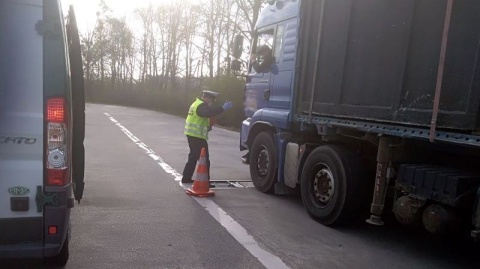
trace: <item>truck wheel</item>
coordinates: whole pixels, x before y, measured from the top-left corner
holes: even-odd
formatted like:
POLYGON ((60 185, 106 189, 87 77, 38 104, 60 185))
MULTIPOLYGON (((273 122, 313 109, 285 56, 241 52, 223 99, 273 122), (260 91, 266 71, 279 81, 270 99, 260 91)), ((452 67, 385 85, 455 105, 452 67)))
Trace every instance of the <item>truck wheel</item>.
POLYGON ((274 142, 273 138, 271 134, 266 132, 260 132, 255 138, 252 145, 250 152, 250 172, 253 183, 257 190, 265 193, 273 191, 276 175, 277 166, 276 153, 274 142))
POLYGON ((323 224, 328 226, 332 226, 345 223, 349 220, 352 215, 355 204, 355 193, 359 169, 359 156, 341 146, 331 145, 324 145, 313 150, 306 160, 302 173, 301 180, 301 195, 303 203, 309 214, 323 224))
POLYGON ((58 267, 62 267, 68 262, 69 256, 69 241, 67 237, 60 251, 56 256, 50 257, 44 259, 44 263, 50 266, 58 267))

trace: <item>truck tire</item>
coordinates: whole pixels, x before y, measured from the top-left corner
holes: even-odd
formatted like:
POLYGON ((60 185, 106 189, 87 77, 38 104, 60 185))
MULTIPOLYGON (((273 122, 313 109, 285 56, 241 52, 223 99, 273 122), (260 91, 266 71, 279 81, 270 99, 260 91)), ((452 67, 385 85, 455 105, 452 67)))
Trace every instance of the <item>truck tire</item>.
POLYGON ((273 192, 276 176, 277 164, 276 155, 276 151, 273 138, 271 134, 267 132, 260 132, 255 138, 252 144, 250 152, 250 172, 252 181, 257 190, 264 193, 269 193, 273 192))
POLYGON ((63 267, 68 262, 69 256, 69 241, 67 237, 60 251, 56 256, 50 257, 44 259, 44 263, 49 266, 58 267, 63 267))
POLYGON ((359 156, 343 147, 335 145, 323 145, 313 150, 306 160, 303 169, 301 179, 301 195, 303 203, 309 214, 323 224, 329 226, 344 224, 351 219, 353 211, 356 205, 356 197, 355 192, 357 188, 359 173, 359 156))

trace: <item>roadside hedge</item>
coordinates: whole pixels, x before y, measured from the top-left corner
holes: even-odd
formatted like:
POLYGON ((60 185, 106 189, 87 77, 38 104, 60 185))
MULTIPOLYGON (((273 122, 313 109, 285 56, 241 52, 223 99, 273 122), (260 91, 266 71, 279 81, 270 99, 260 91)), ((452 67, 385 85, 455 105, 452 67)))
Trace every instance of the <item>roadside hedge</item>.
POLYGON ((184 79, 177 79, 174 84, 170 83, 162 83, 161 78, 150 78, 143 83, 131 83, 117 84, 113 85, 107 81, 103 83, 99 81, 86 81, 86 96, 87 102, 99 103, 140 108, 154 110, 182 117, 186 117, 187 112, 189 107, 196 97, 201 95, 203 88, 220 93, 217 99, 216 104, 221 106, 227 100, 233 102, 233 108, 219 116, 217 120, 217 124, 233 130, 239 130, 241 123, 244 119, 243 107, 244 79, 231 75, 224 75, 216 78, 196 78, 188 80, 184 79))

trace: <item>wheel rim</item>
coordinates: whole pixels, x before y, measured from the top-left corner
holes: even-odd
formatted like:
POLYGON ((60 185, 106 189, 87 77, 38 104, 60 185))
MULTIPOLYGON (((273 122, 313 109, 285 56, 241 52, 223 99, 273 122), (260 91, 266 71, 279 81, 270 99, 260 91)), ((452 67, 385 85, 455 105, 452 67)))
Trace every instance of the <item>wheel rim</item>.
POLYGON ((257 156, 257 170, 259 175, 263 177, 267 176, 269 168, 270 161, 270 157, 269 156, 268 151, 265 146, 262 146, 257 156))
POLYGON ((313 197, 317 205, 322 208, 327 207, 331 200, 334 194, 335 184, 335 180, 331 171, 325 164, 320 164, 316 174, 315 175, 312 183, 313 197))

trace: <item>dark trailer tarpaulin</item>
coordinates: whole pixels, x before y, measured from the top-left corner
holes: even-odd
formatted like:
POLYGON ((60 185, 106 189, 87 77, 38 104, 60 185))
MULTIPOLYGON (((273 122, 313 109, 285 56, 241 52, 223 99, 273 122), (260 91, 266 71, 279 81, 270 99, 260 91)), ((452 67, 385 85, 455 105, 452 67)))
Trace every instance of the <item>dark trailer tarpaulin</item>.
POLYGON ((477 116, 480 103, 479 45, 480 41, 480 1, 475 0, 302 0, 302 28, 299 57, 303 59, 296 86, 300 88, 298 108, 299 113, 340 117, 423 126, 431 126, 435 95, 439 95, 437 128, 456 129, 466 131, 480 129, 477 116), (442 44, 446 45, 444 66, 440 64, 442 44), (437 77, 441 78, 441 91, 438 91, 437 77), (451 18, 446 29, 445 24, 447 18, 451 18), (444 69, 439 77, 439 67, 444 69), (447 3, 453 4, 449 10, 447 3))

